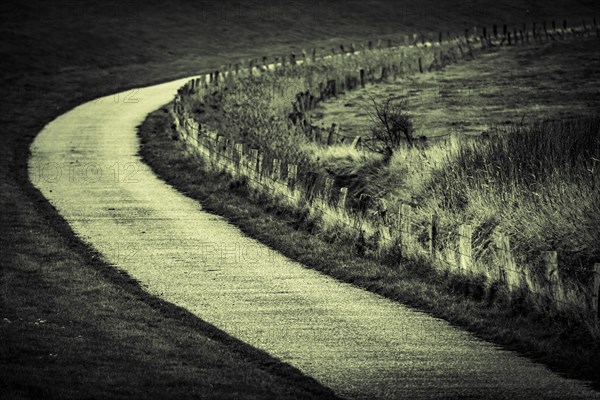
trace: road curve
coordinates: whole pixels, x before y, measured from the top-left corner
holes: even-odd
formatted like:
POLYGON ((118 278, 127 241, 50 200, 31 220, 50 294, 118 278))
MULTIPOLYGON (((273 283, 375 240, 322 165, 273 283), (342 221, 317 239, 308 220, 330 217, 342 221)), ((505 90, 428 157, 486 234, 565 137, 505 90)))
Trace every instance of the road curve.
POLYGON ((313 377, 345 398, 484 398, 488 399, 577 398, 600 398, 599 394, 581 382, 560 377, 543 366, 477 338, 438 319, 305 268, 246 236, 224 219, 205 212, 200 205, 158 179, 137 155, 139 143, 135 130, 147 114, 172 99, 176 91, 187 79, 105 97, 82 105, 53 120, 39 134, 32 145, 29 171, 32 182, 68 221, 75 233, 102 253, 106 259, 135 278, 151 293, 187 309, 202 319, 255 347, 262 349, 313 377))

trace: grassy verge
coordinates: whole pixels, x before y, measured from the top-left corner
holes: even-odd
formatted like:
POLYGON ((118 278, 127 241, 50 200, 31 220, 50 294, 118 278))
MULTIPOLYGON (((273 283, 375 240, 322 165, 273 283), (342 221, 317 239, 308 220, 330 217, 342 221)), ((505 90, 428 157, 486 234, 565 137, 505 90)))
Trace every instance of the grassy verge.
POLYGON ((459 278, 437 274, 426 265, 408 262, 399 264, 397 259, 379 264, 371 259, 357 256, 352 245, 341 238, 317 236, 310 233, 314 226, 300 213, 294 213, 271 205, 264 199, 249 195, 244 186, 222 174, 208 174, 203 171, 200 160, 183 155, 182 143, 172 140, 169 116, 164 108, 151 114, 139 129, 142 142, 141 154, 159 176, 186 194, 200 201, 208 210, 224 216, 248 234, 309 267, 390 298, 432 313, 468 330, 481 337, 527 355, 569 376, 593 381, 596 388, 600 388, 600 377, 596 374, 600 367, 600 346, 585 325, 539 313, 527 304, 506 303, 505 297, 479 290, 476 283, 459 278))

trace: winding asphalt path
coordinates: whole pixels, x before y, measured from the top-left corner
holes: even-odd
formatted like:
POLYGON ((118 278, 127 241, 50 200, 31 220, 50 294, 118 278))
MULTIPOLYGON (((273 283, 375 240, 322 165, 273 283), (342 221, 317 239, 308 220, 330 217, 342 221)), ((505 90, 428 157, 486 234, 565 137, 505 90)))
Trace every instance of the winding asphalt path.
POLYGON ((441 398, 528 399, 537 398, 600 398, 583 383, 558 376, 543 366, 481 340, 438 319, 320 274, 288 259, 243 234, 225 220, 204 211, 201 206, 158 179, 136 154, 139 146, 136 129, 146 115, 172 99, 176 91, 187 79, 107 97, 81 105, 48 124, 33 142, 29 168, 31 180, 65 218, 79 237, 99 250, 109 261, 135 278, 151 293, 187 309, 202 319, 240 339, 292 365, 326 385, 343 397, 400 399, 441 398))

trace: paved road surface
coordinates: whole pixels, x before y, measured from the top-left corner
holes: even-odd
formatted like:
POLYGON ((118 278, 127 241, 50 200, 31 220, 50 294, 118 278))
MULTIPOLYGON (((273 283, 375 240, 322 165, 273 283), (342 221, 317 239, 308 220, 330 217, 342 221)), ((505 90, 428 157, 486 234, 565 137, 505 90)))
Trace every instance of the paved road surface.
POLYGON ((201 205, 181 194, 157 178, 137 155, 138 143, 136 128, 147 114, 170 100, 185 79, 108 97, 81 105, 48 124, 33 143, 29 168, 32 181, 67 220, 79 237, 95 246, 110 261, 142 283, 148 291, 189 310, 200 318, 298 368, 347 398, 483 398, 487 399, 574 398, 600 398, 598 394, 580 382, 560 377, 542 366, 476 338, 440 320, 307 269, 245 236, 236 228, 223 219, 203 211, 201 205))

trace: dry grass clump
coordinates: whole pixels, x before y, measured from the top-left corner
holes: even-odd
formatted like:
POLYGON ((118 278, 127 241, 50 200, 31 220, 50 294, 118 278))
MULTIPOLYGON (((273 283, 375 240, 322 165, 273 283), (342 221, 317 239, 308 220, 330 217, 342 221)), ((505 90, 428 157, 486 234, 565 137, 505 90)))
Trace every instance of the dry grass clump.
MULTIPOLYGON (((567 122, 540 122, 528 127, 515 127, 484 140, 461 144, 448 152, 441 165, 432 171, 429 183, 419 190, 420 206, 441 216, 445 224, 453 227, 465 222, 471 223, 477 232, 489 235, 494 228, 510 236, 514 253, 519 263, 533 267, 539 264, 540 251, 553 250, 558 252, 560 272, 563 278, 586 282, 590 277, 590 270, 594 263, 600 261, 600 247, 598 241, 600 234, 600 119, 595 117, 567 122)), ((408 178, 407 183, 414 187, 414 183, 408 178)))

